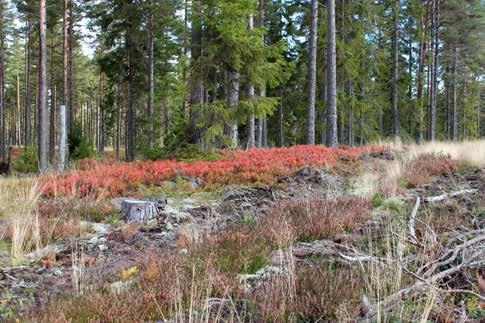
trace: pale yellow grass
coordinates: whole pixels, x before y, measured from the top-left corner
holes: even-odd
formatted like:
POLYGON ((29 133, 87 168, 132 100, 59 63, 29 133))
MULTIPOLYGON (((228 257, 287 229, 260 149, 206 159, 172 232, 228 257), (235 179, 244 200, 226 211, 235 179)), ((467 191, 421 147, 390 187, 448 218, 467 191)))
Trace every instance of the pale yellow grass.
POLYGON ((410 145, 404 144, 398 141, 382 143, 398 154, 396 160, 381 162, 374 162, 367 167, 354 181, 354 194, 366 197, 371 197, 375 194, 383 190, 386 197, 391 197, 399 194, 400 182, 407 165, 410 161, 423 154, 431 153, 440 154, 446 154, 456 161, 465 163, 471 166, 478 167, 485 167, 485 140, 478 141, 452 142, 428 142, 422 145, 414 144, 410 145))
POLYGON ((14 261, 21 261, 25 253, 40 248, 40 232, 39 217, 37 209, 37 203, 40 197, 37 180, 33 178, 23 178, 12 177, 8 178, 0 178, 0 216, 6 217, 11 229, 11 256, 14 261))
POLYGON ((412 158, 424 153, 444 153, 449 155, 452 159, 463 162, 478 167, 485 167, 485 140, 481 140, 479 141, 451 142, 431 142, 421 145, 414 145, 408 146, 408 151, 407 155, 412 158))

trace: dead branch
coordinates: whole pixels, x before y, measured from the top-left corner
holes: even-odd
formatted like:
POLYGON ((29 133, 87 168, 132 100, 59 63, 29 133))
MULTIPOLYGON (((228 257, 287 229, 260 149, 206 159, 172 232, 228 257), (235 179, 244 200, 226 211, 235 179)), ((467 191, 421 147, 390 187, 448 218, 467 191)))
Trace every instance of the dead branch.
POLYGON ((417 195, 415 204, 411 214, 410 217, 408 224, 408 229, 410 237, 412 242, 421 246, 423 245, 419 242, 419 241, 416 235, 415 226, 416 217, 420 206, 421 200, 422 199, 418 196, 417 195))
POLYGON ((442 201, 449 198, 467 194, 473 194, 478 192, 478 190, 474 189, 464 189, 466 190, 456 191, 457 192, 446 193, 438 196, 430 197, 425 198, 425 202, 430 203, 434 203, 442 201))

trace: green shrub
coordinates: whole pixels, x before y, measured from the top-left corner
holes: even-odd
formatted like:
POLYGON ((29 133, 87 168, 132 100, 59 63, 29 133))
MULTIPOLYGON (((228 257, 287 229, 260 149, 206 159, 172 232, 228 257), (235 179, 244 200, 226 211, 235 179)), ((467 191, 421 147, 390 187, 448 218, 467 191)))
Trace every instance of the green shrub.
POLYGON ((12 169, 18 172, 23 173, 36 173, 38 170, 38 163, 37 152, 34 147, 28 147, 23 150, 20 156, 12 162, 12 169))
POLYGON ((154 147, 152 148, 146 148, 142 150, 143 159, 148 160, 158 160, 163 159, 164 155, 164 151, 163 148, 159 147, 154 147))
POLYGON ((70 134, 68 139, 69 157, 72 160, 78 160, 87 158, 91 158, 95 156, 95 153, 93 148, 87 137, 83 136, 82 132, 79 126, 75 125, 72 130, 70 134))

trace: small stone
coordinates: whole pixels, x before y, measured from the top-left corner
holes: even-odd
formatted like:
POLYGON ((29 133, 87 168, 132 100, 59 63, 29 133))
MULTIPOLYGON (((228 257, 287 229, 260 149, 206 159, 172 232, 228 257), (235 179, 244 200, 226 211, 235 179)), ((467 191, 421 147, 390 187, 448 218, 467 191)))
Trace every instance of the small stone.
POLYGON ((188 253, 188 249, 184 248, 182 249, 181 249, 177 252, 182 255, 187 255, 188 253))
POLYGON ((169 222, 166 224, 166 229, 169 231, 173 231, 174 229, 173 225, 169 222))
POLYGON ((52 274, 55 276, 59 277, 63 276, 63 273, 61 269, 59 268, 55 268, 52 270, 52 274))
POLYGON ((103 244, 104 245, 99 245, 98 248, 101 252, 107 251, 109 248, 108 246, 103 244))

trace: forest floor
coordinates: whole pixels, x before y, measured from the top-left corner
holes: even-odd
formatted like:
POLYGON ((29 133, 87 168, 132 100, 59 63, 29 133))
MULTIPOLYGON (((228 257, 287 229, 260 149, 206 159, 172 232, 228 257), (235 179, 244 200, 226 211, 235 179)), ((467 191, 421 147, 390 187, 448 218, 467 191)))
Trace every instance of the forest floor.
POLYGON ((89 161, 75 171, 40 178, 12 177, 0 179, 0 300, 0 319, 8 321, 73 322, 110 321, 210 322, 417 321, 450 322, 479 322, 485 320, 485 145, 484 141, 456 144, 438 143, 421 146, 382 145, 356 149, 342 148, 336 150, 307 146, 287 150, 267 149, 223 154, 219 160, 182 163, 170 161, 109 164, 89 161), (143 221, 128 221, 122 215, 123 200, 156 201, 158 214, 143 221))

